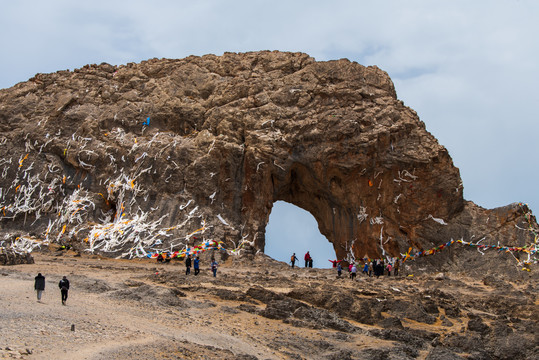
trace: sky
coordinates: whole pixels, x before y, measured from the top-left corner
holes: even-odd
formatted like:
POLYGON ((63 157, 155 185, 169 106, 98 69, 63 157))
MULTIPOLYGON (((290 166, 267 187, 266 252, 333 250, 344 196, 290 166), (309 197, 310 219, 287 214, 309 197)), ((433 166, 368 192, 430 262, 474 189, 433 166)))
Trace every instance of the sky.
MULTIPOLYGON (((515 202, 526 202, 535 212, 539 211, 539 195, 535 188, 539 167, 537 156, 539 152, 537 108, 539 104, 539 92, 536 88, 539 77, 539 1, 530 0, 436 1, 427 0, 273 1, 250 0, 244 1, 173 1, 159 0, 101 1, 81 2, 68 0, 28 1, 3 1, 0 16, 0 88, 10 87, 35 75, 105 62, 115 65, 155 58, 182 58, 187 56, 263 50, 302 51, 321 61, 346 58, 364 65, 375 65, 386 71, 393 80, 399 99, 416 111, 428 130, 447 148, 462 177, 466 199, 486 208, 502 206, 515 202)), ((305 248, 312 248, 320 258, 329 258, 326 239, 319 234, 317 226, 302 219, 311 215, 286 203, 275 203, 267 230, 267 254, 287 262, 293 250, 302 260, 305 248), (297 243, 297 251, 285 244, 297 243), (299 223, 307 225, 300 231, 296 231, 299 223), (299 220, 289 225, 289 217, 299 220)))

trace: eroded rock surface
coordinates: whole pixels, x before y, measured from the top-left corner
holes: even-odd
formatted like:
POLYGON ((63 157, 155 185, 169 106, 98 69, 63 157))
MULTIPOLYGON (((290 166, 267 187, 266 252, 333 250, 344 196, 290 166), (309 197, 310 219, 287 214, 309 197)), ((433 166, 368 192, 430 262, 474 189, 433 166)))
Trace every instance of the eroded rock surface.
POLYGON ((29 253, 18 253, 8 248, 4 248, 0 247, 0 265, 6 265, 29 264, 33 264, 34 262, 33 256, 29 253))
POLYGON ((210 55, 176 60, 156 59, 119 66, 89 65, 77 70, 37 75, 30 80, 0 91, 0 171, 1 231, 27 233, 52 241, 73 241, 91 249, 127 256, 143 255, 149 249, 178 249, 201 238, 223 240, 230 247, 265 249, 265 229, 274 201, 285 200, 310 212, 316 218, 321 233, 333 243, 339 259, 352 252, 357 257, 404 253, 410 246, 417 251, 458 238, 485 237, 485 242, 521 246, 530 242, 532 235, 527 229, 529 209, 516 205, 488 211, 462 199, 462 180, 446 149, 428 132, 416 113, 398 100, 392 81, 384 71, 345 60, 318 62, 303 53, 257 52, 241 54, 210 55))

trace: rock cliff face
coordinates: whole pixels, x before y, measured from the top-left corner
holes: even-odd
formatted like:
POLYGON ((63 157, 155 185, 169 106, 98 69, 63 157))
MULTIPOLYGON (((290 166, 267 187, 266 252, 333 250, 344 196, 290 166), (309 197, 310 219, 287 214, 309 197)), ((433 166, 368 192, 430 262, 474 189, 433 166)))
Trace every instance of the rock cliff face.
POLYGON ((345 60, 318 62, 303 53, 258 52, 241 54, 208 55, 177 60, 157 59, 117 67, 106 64, 85 66, 77 70, 37 75, 28 81, 0 91, 0 172, 1 229, 5 234, 24 233, 50 241, 76 240, 88 248, 132 257, 154 249, 177 249, 204 239, 224 240, 227 248, 264 249, 266 225, 274 202, 281 199, 309 211, 318 221, 320 232, 333 243, 338 257, 404 253, 408 248, 423 249, 461 237, 484 234, 487 240, 522 245, 530 242, 531 233, 514 225, 527 229, 525 216, 530 210, 516 206, 486 211, 463 199, 461 178, 448 153, 427 130, 414 111, 398 100, 392 81, 384 71, 345 60), (482 225, 481 234, 474 232, 479 221, 482 225))

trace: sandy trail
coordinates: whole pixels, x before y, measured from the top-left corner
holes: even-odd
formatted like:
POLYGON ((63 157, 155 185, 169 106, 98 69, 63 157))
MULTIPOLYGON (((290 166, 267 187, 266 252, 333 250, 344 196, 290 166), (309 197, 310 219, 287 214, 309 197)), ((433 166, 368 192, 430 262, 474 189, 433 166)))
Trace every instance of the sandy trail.
POLYGON ((166 307, 166 309, 134 301, 117 301, 92 288, 92 282, 98 287, 103 285, 102 281, 113 288, 134 276, 154 274, 156 270, 162 272, 172 269, 180 274, 184 269, 179 266, 158 267, 152 262, 128 262, 121 260, 109 260, 103 261, 81 258, 57 258, 36 255, 36 264, 1 268, 2 275, 0 283, 0 347, 14 350, 1 356, 8 358, 29 349, 32 353, 26 358, 39 359, 94 359, 107 358, 106 354, 120 352, 127 348, 148 346, 152 348, 185 342, 228 349, 239 349, 272 358, 271 354, 263 354, 251 344, 229 335, 210 325, 209 319, 217 310, 166 307), (41 303, 37 301, 36 294, 33 290, 34 277, 39 271, 46 276, 46 287, 41 303), (66 306, 62 306, 58 282, 64 274, 71 280, 71 288, 66 306))

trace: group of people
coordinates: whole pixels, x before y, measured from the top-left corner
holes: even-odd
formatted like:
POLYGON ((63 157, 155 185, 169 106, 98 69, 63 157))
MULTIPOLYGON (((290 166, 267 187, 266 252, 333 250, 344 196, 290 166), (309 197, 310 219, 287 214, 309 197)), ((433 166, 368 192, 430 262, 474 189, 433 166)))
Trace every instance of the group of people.
MULTIPOLYGON (((305 263, 305 265, 306 269, 307 267, 312 268, 313 266, 313 260, 308 250, 304 257, 305 263)), ((292 254, 290 262, 291 263, 291 267, 294 268, 295 266, 296 261, 299 261, 299 259, 297 258, 295 253, 292 254)))
POLYGON ((171 257, 169 252, 168 252, 164 254, 164 257, 162 253, 159 253, 157 257, 157 262, 162 263, 169 263, 171 261, 171 257))
MULTIPOLYGON (((193 266, 194 270, 194 275, 198 275, 200 272, 200 260, 199 256, 196 256, 195 259, 192 259, 190 254, 186 257, 185 261, 186 269, 186 275, 189 275, 191 271, 191 266, 193 266)), ((212 255, 210 266, 211 272, 212 270, 213 277, 216 277, 217 272, 218 264, 214 257, 212 255)))
MULTIPOLYGON (((184 273, 187 275, 191 274, 191 267, 193 267, 195 276, 200 273, 200 259, 198 255, 193 259, 189 253, 185 259, 186 272, 184 273)), ((157 258, 157 263, 169 263, 171 260, 170 253, 166 252, 165 255, 160 253, 157 258)), ((213 277, 216 277, 217 273, 218 264, 212 254, 210 266, 211 272, 212 270, 213 277)))
POLYGON ((365 261, 363 269, 363 273, 369 277, 374 276, 378 277, 387 274, 387 276, 391 276, 392 271, 394 276, 398 276, 400 267, 400 259, 392 259, 386 262, 385 260, 381 259, 376 259, 371 261, 365 261))
MULTIPOLYGON (((45 283, 46 285, 45 277, 41 273, 37 273, 39 274, 35 277, 34 288, 37 293, 37 302, 41 302, 42 295, 45 289, 45 283)), ((60 289, 61 293, 61 300, 63 305, 65 305, 68 297, 68 293, 70 286, 69 281, 66 276, 63 276, 58 285, 60 289)))
MULTIPOLYGON (((362 273, 369 277, 375 276, 377 277, 386 275, 390 277, 393 271, 394 276, 398 276, 400 267, 400 259, 393 259, 386 261, 382 259, 375 259, 370 261, 364 261, 362 273)), ((357 272, 358 267, 355 262, 351 262, 348 267, 349 275, 350 279, 355 279, 357 272)), ((342 267, 340 263, 342 261, 332 260, 328 260, 333 263, 333 267, 336 267, 339 278, 342 273, 342 267)))
MULTIPOLYGON (((370 277, 375 276, 377 277, 386 275, 390 277, 393 271, 394 276, 399 276, 400 260, 396 258, 395 259, 383 260, 384 259, 364 260, 363 262, 362 269, 362 273, 370 277)), ((351 279, 355 279, 358 271, 359 263, 354 262, 350 262, 348 266, 349 276, 351 279)), ((342 260, 329 260, 332 264, 333 268, 337 268, 337 273, 339 277, 342 275, 343 268, 341 264, 342 260)), ((305 267, 309 267, 312 268, 313 260, 308 250, 304 257, 305 261, 305 267)), ((299 261, 295 253, 293 253, 290 262, 293 269, 297 260, 299 261)))

